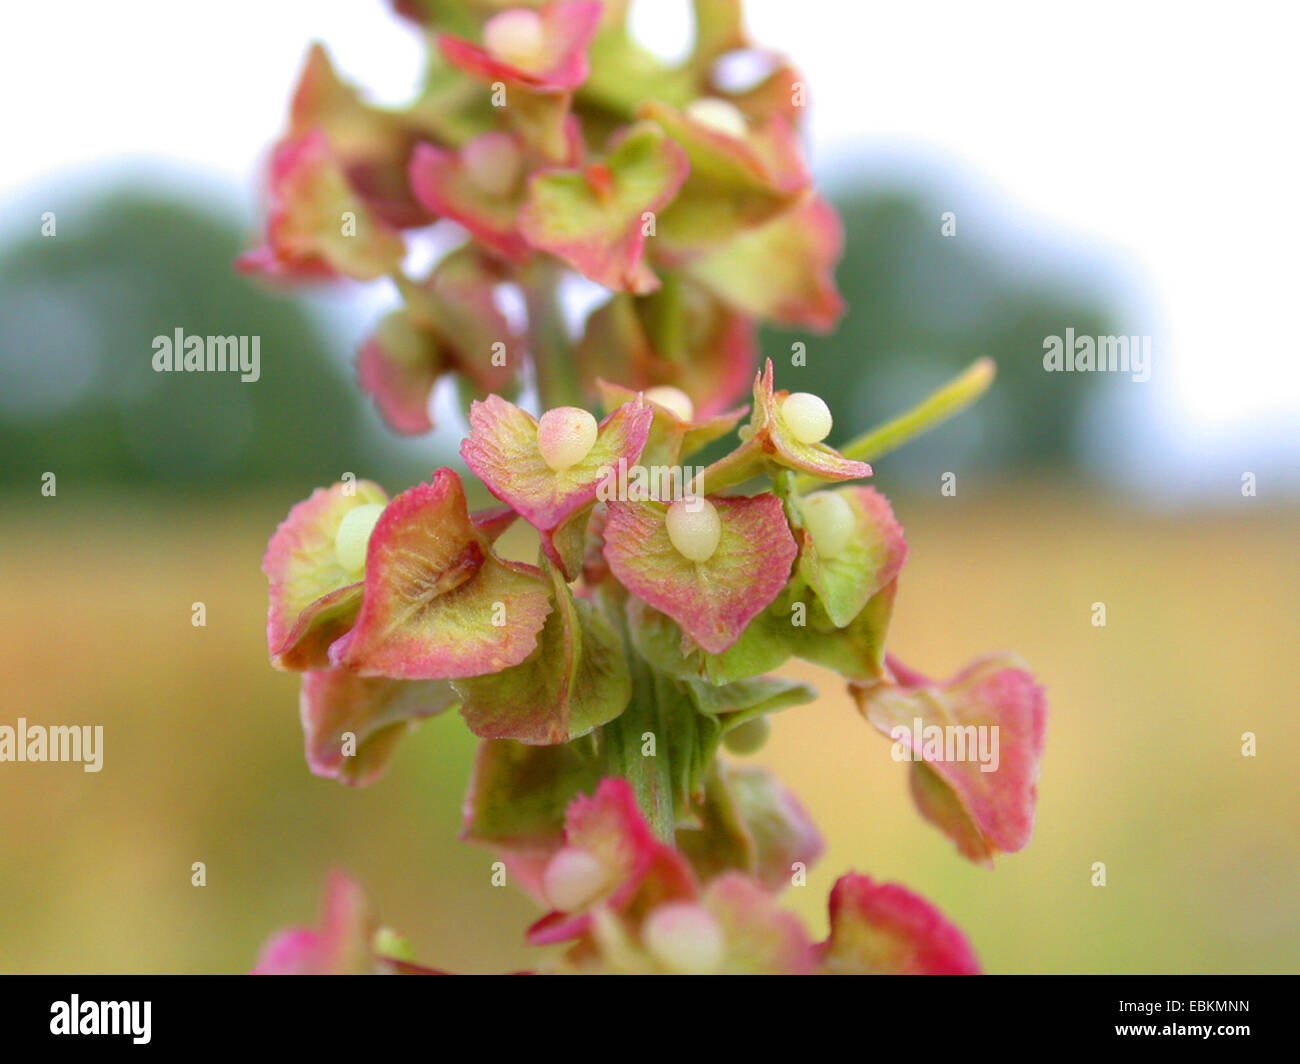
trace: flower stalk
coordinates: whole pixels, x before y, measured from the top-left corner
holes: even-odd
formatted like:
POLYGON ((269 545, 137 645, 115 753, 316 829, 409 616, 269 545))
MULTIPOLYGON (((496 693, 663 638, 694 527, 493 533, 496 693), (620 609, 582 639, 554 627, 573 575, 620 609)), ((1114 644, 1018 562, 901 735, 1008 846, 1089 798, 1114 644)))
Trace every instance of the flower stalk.
MULTIPOLYGON (((428 433, 435 386, 452 376, 466 405, 462 461, 397 494, 348 476, 294 505, 267 544, 268 654, 274 667, 302 674, 300 710, 309 769, 352 786, 375 784, 417 722, 454 709, 480 742, 464 802, 464 839, 488 847, 543 910, 527 940, 566 947, 549 970, 564 972, 706 973, 975 972, 979 966, 966 936, 914 892, 848 872, 830 893, 830 937, 815 943, 778 898, 820 857, 825 844, 797 798, 747 758, 763 748, 771 716, 814 701, 817 692, 778 673, 795 659, 838 673, 866 722, 902 746, 901 725, 1000 731, 997 772, 944 761, 918 739, 907 754, 917 810, 970 860, 986 864, 1030 841, 1046 720, 1044 693, 1018 658, 983 657, 947 681, 932 681, 885 653, 907 541, 887 499, 866 483, 875 460, 973 403, 991 384, 994 364, 985 358, 906 413, 834 450, 830 406, 756 363, 760 322, 825 332, 844 311, 833 273, 843 245, 839 219, 813 185, 798 132, 805 96, 803 77, 778 57, 759 84, 734 92, 714 76, 722 59, 754 47, 732 0, 696 0, 696 48, 678 65, 642 53, 624 25, 625 5, 569 0, 520 4, 398 3, 433 43, 427 88, 409 108, 377 109, 336 74, 323 48, 311 50, 271 164, 266 240, 238 266, 282 282, 391 278, 400 299, 357 353, 358 382, 397 433, 428 433), (408 236, 445 221, 466 234, 424 277, 403 273, 408 236), (610 292, 574 330, 564 316, 566 282, 580 276, 610 292), (517 522, 534 530, 539 550, 530 563, 499 554, 496 540, 517 522), (497 299, 505 284, 521 289, 527 323, 512 322, 497 299), (463 477, 477 478, 498 504, 471 513, 463 477), (703 471, 683 463, 721 439, 731 447, 703 471), (541 409, 517 405, 532 381, 541 409)), ((425 973, 399 935, 380 926, 356 882, 332 875, 319 927, 287 932, 267 944, 257 971, 425 973)))
POLYGON ((536 375, 538 393, 543 409, 582 405, 583 399, 574 361, 574 353, 564 316, 560 287, 562 272, 554 263, 540 259, 521 269, 520 283, 524 293, 528 320, 527 341, 536 375))

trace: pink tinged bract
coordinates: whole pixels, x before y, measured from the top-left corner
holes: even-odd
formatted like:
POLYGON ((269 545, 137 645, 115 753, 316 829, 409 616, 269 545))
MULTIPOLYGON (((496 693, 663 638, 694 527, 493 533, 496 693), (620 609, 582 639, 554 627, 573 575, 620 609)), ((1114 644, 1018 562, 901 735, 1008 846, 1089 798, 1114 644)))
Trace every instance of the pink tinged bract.
POLYGON ((635 463, 645 445, 654 415, 650 406, 640 401, 623 405, 599 423, 596 441, 587 457, 558 473, 545 462, 537 442, 538 421, 527 412, 494 394, 484 401, 471 404, 470 434, 461 445, 461 454, 469 467, 497 498, 511 506, 532 525, 545 533, 558 528, 564 520, 595 501, 599 485, 616 473, 620 462, 635 463))
POLYGON ((899 885, 875 883, 865 875, 850 873, 837 880, 830 897, 830 937, 818 948, 824 970, 833 974, 980 974, 980 965, 965 935, 929 902, 899 885))
POLYGON ((563 845, 566 809, 578 794, 594 791, 600 779, 597 769, 575 744, 532 746, 509 740, 483 740, 479 745, 462 808, 463 820, 462 840, 493 846, 517 858, 536 858, 535 871, 522 886, 541 897, 541 879, 545 861, 563 845))
POLYGON ((387 495, 374 483, 364 480, 318 489, 307 499, 295 505, 270 538, 261 566, 270 583, 267 628, 268 651, 276 668, 299 670, 328 667, 328 646, 350 628, 362 603, 359 574, 346 572, 335 556, 335 539, 344 516, 358 505, 387 503, 387 495))
POLYGON ((587 49, 596 33, 602 12, 602 4, 593 0, 548 3, 538 9, 547 61, 541 70, 526 70, 495 57, 485 48, 455 36, 445 34, 438 36, 438 45, 448 62, 460 69, 487 82, 501 81, 539 92, 561 92, 577 89, 588 75, 587 49))
POLYGON ((811 869, 826 849, 823 837, 798 798, 769 771, 758 766, 742 765, 730 767, 726 776, 740 816, 755 845, 756 877, 765 888, 775 892, 790 886, 795 862, 811 869))
POLYGON ((686 855, 697 875, 705 882, 729 872, 742 872, 774 895, 793 885, 795 871, 810 869, 822 855, 825 841, 798 800, 767 769, 716 761, 705 783, 704 801, 692 801, 691 814, 698 823, 679 823, 676 833, 676 845, 686 855))
POLYGON ((753 319, 735 312, 719 302, 714 302, 699 315, 707 332, 707 337, 691 357, 691 364, 683 371, 688 381, 703 398, 697 405, 697 411, 702 417, 723 413, 748 391, 749 379, 757 362, 758 344, 758 326, 753 319))
POLYGON ((417 146, 410 161, 409 178, 416 197, 427 209, 461 224, 478 240, 502 256, 513 261, 523 261, 531 252, 531 248, 519 231, 517 218, 524 191, 522 179, 515 188, 501 192, 485 189, 475 181, 465 161, 467 152, 490 149, 495 146, 508 145, 516 151, 522 151, 517 138, 508 132, 492 131, 481 135, 458 152, 424 143, 417 146))
POLYGON ((513 509, 507 506, 502 506, 476 511, 471 514, 471 520, 475 527, 489 542, 493 543, 513 525, 519 516, 513 509))
POLYGON ((638 113, 655 121, 684 151, 690 161, 690 174, 679 195, 663 213, 663 259, 676 265, 727 246, 730 241, 796 207, 811 182, 796 131, 784 116, 775 116, 762 124, 750 126, 742 135, 721 131, 665 104, 652 101, 641 106, 638 113))
POLYGON ((757 353, 757 325, 753 320, 730 309, 698 285, 684 279, 679 283, 680 301, 672 310, 660 301, 641 299, 619 292, 589 314, 576 354, 585 377, 612 379, 629 388, 641 390, 658 385, 675 386, 693 398, 699 418, 721 414, 751 390, 757 353), (676 349, 666 350, 655 345, 670 336, 676 349))
POLYGON ((301 684, 300 709, 308 765, 314 774, 361 787, 377 780, 386 769, 398 741, 418 719, 438 714, 457 704, 458 696, 446 681, 407 681, 362 677, 343 669, 305 673, 301 684))
POLYGON ((532 651, 550 608, 549 584, 535 568, 498 559, 470 519, 460 478, 452 470, 439 469, 430 484, 420 484, 399 496, 386 509, 370 537, 366 566, 365 594, 355 627, 330 647, 330 663, 366 675, 405 679, 444 679, 493 673, 520 662, 532 651))
POLYGON ((872 470, 868 463, 849 459, 822 442, 806 443, 797 438, 788 426, 782 413, 782 405, 789 392, 775 390, 772 360, 768 359, 763 370, 754 381, 753 393, 754 403, 750 423, 740 431, 744 442, 734 451, 716 461, 704 471, 703 481, 708 491, 740 483, 769 469, 772 465, 809 474, 825 481, 845 481, 871 476, 872 470))
MULTIPOLYGON (((730 433, 749 410, 746 405, 726 412, 707 415, 696 413, 692 420, 684 420, 676 411, 647 399, 655 413, 646 447, 642 455, 643 464, 652 464, 659 461, 675 465, 681 458, 688 457, 712 442, 730 433)), ((596 384, 606 409, 615 409, 619 406, 636 400, 639 392, 597 378, 596 384)))
POLYGON ((684 271, 738 311, 790 328, 806 327, 822 334, 833 330, 846 306, 835 283, 834 270, 843 250, 843 229, 838 215, 824 199, 809 191, 797 205, 758 227, 738 234, 733 240, 686 263, 684 271))
POLYGON ((425 434, 435 428, 428 408, 434 387, 445 367, 437 337, 416 326, 404 308, 391 312, 382 319, 373 334, 362 343, 357 360, 357 379, 362 390, 374 397, 375 403, 386 423, 396 432, 408 435, 425 434))
POLYGON ((675 548, 666 530, 666 506, 653 502, 634 503, 610 502, 604 532, 606 558, 616 579, 641 600, 671 618, 708 653, 720 654, 739 640, 748 623, 780 594, 788 579, 797 550, 779 499, 770 493, 749 497, 711 497, 708 501, 716 508, 721 524, 721 537, 713 555, 705 562, 690 561, 675 548))
MULTIPOLYGON (((890 662, 891 669, 902 684, 850 685, 862 712, 876 729, 895 739, 895 748, 910 759, 910 788, 920 812, 955 842, 960 853, 972 860, 990 866, 994 855, 1019 851, 1029 842, 1033 830, 1039 773, 1045 742, 1047 706, 1043 689, 1015 656, 999 655, 979 660, 945 683, 937 684, 890 662), (932 735, 955 735, 960 730, 965 753, 961 759, 945 760, 949 744, 928 742, 932 735)), ((952 752, 961 754, 954 741, 952 752)))
POLYGON ((778 114, 794 125, 798 127, 807 111, 807 93, 801 99, 793 90, 796 85, 807 86, 807 80, 802 72, 777 53, 766 53, 771 65, 770 72, 757 83, 744 90, 719 94, 755 121, 762 122, 778 114))
POLYGON ((591 906, 599 904, 612 910, 637 915, 666 900, 695 898, 699 888, 687 863, 677 851, 656 839, 641 813, 630 785, 623 778, 602 779, 592 796, 580 796, 572 801, 566 813, 565 846, 593 856, 603 870, 604 887, 596 898, 576 912, 552 912, 535 923, 528 931, 528 940, 537 946, 575 939, 591 926, 591 906))
POLYGON ((344 874, 336 871, 330 873, 325 886, 320 926, 316 928, 296 928, 279 933, 265 945, 251 974, 272 975, 323 975, 368 974, 375 969, 375 957, 371 948, 372 936, 376 928, 361 888, 344 874))
POLYGON ((739 873, 729 873, 714 880, 707 887, 702 900, 703 905, 721 926, 725 943, 724 959, 718 974, 811 974, 816 966, 815 950, 798 918, 778 905, 774 897, 749 878, 739 873))
POLYGON ((339 77, 322 45, 317 43, 311 47, 291 100, 288 137, 297 137, 319 127, 326 135, 350 185, 382 219, 397 229, 428 225, 434 219, 414 200, 406 176, 406 165, 417 134, 405 115, 365 103, 358 91, 339 77))
POLYGON ((511 365, 517 361, 523 339, 497 303, 496 287, 507 277, 497 262, 471 243, 444 256, 423 284, 406 287, 403 293, 410 315, 417 324, 433 332, 442 344, 449 367, 461 375, 463 381, 484 395, 504 390, 512 383, 515 372, 511 365))
POLYGON ((657 212, 676 195, 690 167, 684 151, 652 123, 641 123, 622 132, 610 143, 608 157, 578 170, 553 170, 535 174, 529 181, 527 198, 519 214, 519 228, 532 246, 558 256, 589 279, 613 290, 645 294, 661 286, 658 278, 644 261, 646 245, 657 212))
POLYGON ((444 373, 457 373, 464 385, 485 395, 506 388, 514 372, 505 365, 522 342, 496 304, 495 287, 499 278, 494 266, 471 245, 446 255, 424 283, 404 286, 405 305, 385 316, 360 349, 357 366, 358 383, 370 395, 392 429, 408 435, 427 432, 434 428, 429 406, 435 384, 444 373))
POLYGON ((401 236, 362 200, 351 186, 323 131, 316 129, 280 142, 274 149, 271 163, 269 204, 265 244, 237 259, 237 268, 279 279, 318 280, 344 275, 365 281, 377 279, 398 267, 406 249, 401 236), (346 233, 343 218, 350 213, 355 231, 346 233))

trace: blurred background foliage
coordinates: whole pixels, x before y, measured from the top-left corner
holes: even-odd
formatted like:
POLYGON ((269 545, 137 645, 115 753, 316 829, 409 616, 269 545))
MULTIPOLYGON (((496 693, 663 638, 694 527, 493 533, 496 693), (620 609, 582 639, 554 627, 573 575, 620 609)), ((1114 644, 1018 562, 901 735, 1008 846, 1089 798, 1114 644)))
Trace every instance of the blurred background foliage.
MULTIPOLYGON (((1 720, 105 725, 105 770, 89 775, 74 765, 0 765, 0 971, 241 971, 276 927, 313 920, 324 870, 338 863, 367 885, 386 923, 408 934, 422 959, 457 970, 513 970, 537 960, 520 939, 535 913, 520 893, 489 886, 491 853, 455 841, 473 739, 455 715, 427 722, 401 748, 389 777, 361 792, 309 776, 302 757, 294 678, 271 671, 264 649, 265 582, 257 567, 269 533, 294 501, 348 469, 398 490, 430 473, 433 451, 390 438, 350 380, 350 351, 371 322, 330 316, 328 298, 270 293, 230 270, 249 233, 238 214, 181 191, 128 183, 106 190, 92 182, 59 214, 57 239, 38 237, 40 205, 13 206, 5 217, 30 219, 0 252, 0 569, 0 662, 9 687, 1 720), (151 339, 181 326, 187 333, 262 336, 262 380, 151 372, 151 339), (58 496, 40 496, 41 472, 58 473, 58 496), (191 887, 192 862, 206 863, 207 887, 191 887), (207 627, 189 623, 195 601, 207 604, 207 627)), ((1300 739, 1290 672, 1300 608, 1294 510, 1247 498, 1167 517, 1145 511, 1138 500, 1078 479, 1075 441, 1095 380, 1040 372, 1042 337, 1073 324, 1080 332, 1109 333, 1108 307, 972 234, 942 240, 936 198, 903 185, 840 192, 849 240, 839 279, 851 312, 833 337, 765 336, 765 351, 786 364, 795 339, 809 344, 798 387, 827 396, 841 436, 896 412, 980 354, 998 358, 999 384, 977 409, 876 465, 912 542, 892 642, 901 657, 940 676, 987 650, 1017 649, 1047 685, 1052 708, 1036 839, 991 874, 967 864, 912 809, 900 767, 827 674, 792 668, 826 692, 820 703, 781 714, 758 761, 775 767, 807 804, 830 841, 827 857, 790 901, 820 933, 828 884, 847 867, 905 883, 935 900, 965 927, 990 971, 1295 971, 1300 963, 1300 809, 1290 751, 1300 739), (939 498, 938 474, 959 472, 958 497, 939 498), (1091 627, 1091 603, 1108 603, 1109 627, 1091 627), (1259 757, 1241 757, 1240 736, 1258 734, 1259 757), (1093 862, 1107 862, 1109 886, 1090 886, 1093 862)))
POLYGON ((32 234, 0 253, 0 344, 7 387, 0 411, 0 446, 9 457, 3 469, 6 479, 28 478, 36 465, 97 487, 156 482, 183 489, 255 479, 297 479, 356 460, 360 438, 358 408, 345 374, 321 353, 332 345, 320 321, 301 300, 278 298, 234 274, 230 265, 246 238, 235 218, 181 196, 163 197, 124 188, 85 202, 75 218, 65 213, 55 238, 32 234), (151 367, 153 336, 171 336, 178 326, 191 335, 261 335, 261 381, 242 384, 236 374, 158 374, 151 367))
POLYGON ((844 188, 833 198, 845 226, 845 253, 836 275, 849 308, 835 333, 818 338, 766 331, 763 353, 788 366, 793 342, 808 342, 808 365, 799 375, 798 388, 829 397, 844 439, 901 412, 929 390, 984 355, 995 357, 999 372, 997 388, 966 417, 938 429, 901 452, 893 464, 894 476, 929 471, 941 457, 959 453, 966 469, 1007 471, 1077 469, 1076 444, 1085 407, 1098 378, 1045 374, 1041 363, 1043 338, 1071 326, 1085 336, 1111 333, 1107 308, 1061 280, 1037 277, 1003 258, 985 238, 964 232, 941 237, 942 206, 932 194, 900 185, 892 188, 844 188))
MULTIPOLYGON (((363 460, 370 474, 398 485, 427 474, 428 463, 413 445, 395 446, 351 381, 352 336, 365 322, 339 329, 320 311, 330 289, 311 295, 268 289, 230 269, 248 237, 237 215, 178 194, 158 195, 126 185, 87 198, 52 239, 31 231, 0 249, 0 369, 7 384, 0 402, 0 449, 7 455, 0 477, 11 483, 55 467, 91 486, 156 484, 183 491, 247 482, 291 484, 333 478, 363 460), (251 386, 232 374, 155 374, 150 363, 153 336, 170 336, 178 326, 188 335, 260 335, 261 379, 251 386)), ((1068 325, 1091 335, 1109 332, 1105 310, 1057 281, 1036 281, 1002 263, 992 249, 973 239, 938 239, 940 208, 917 190, 901 189, 844 191, 837 199, 846 227, 846 253, 838 274, 850 308, 838 331, 826 337, 765 331, 762 352, 788 367, 793 343, 807 344, 807 365, 798 370, 799 388, 827 396, 843 436, 890 417, 982 354, 999 358, 998 389, 970 414, 911 446, 898 457, 894 476, 917 473, 958 448, 968 469, 1072 468, 1076 434, 1093 378, 1042 373, 1041 338, 1068 325)))

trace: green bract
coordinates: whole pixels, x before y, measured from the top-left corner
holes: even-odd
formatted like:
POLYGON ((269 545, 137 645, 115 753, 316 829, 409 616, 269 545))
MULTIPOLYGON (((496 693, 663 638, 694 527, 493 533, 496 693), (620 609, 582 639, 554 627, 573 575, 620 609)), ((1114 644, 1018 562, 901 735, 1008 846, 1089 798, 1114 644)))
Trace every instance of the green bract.
POLYGON ((454 684, 462 699, 461 712, 474 734, 491 739, 507 738, 537 745, 562 743, 584 735, 621 714, 631 695, 630 675, 620 637, 607 619, 588 602, 574 597, 560 573, 553 571, 554 605, 532 653, 519 664, 492 675, 458 680, 454 684))

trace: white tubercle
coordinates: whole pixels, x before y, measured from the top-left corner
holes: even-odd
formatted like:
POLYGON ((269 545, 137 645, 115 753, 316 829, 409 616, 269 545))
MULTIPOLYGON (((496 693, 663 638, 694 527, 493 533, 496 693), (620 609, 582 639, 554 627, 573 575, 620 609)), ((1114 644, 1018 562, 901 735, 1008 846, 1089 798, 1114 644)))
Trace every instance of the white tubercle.
POLYGON ((715 131, 737 138, 744 138, 748 132, 748 122, 744 114, 733 103, 717 97, 702 97, 686 105, 684 113, 697 123, 715 131))
POLYGON ((484 24, 483 39, 486 50, 496 59, 527 72, 539 72, 545 68, 548 59, 544 26, 538 13, 528 8, 510 8, 492 17, 484 24))
POLYGON ((702 975, 715 973, 721 968, 725 955, 725 941, 719 924, 709 912, 699 905, 683 902, 672 902, 658 906, 641 925, 641 936, 643 944, 652 957, 672 973, 702 975))
POLYGON ((550 861, 543 873, 542 889, 547 901, 557 910, 563 912, 573 912, 583 908, 598 897, 606 886, 608 874, 604 865, 590 852, 574 847, 565 847, 558 851, 550 861))
POLYGON ((543 459, 552 470, 560 472, 580 462, 588 456, 595 444, 598 432, 598 425, 593 415, 587 411, 576 407, 557 407, 544 413, 538 423, 538 445, 543 459))
POLYGON ((522 170, 522 157, 510 134, 496 131, 481 135, 468 142, 462 151, 462 158, 469 178, 479 189, 491 196, 502 197, 510 193, 517 186, 522 170))
POLYGON ((849 541, 856 523, 852 508, 842 495, 828 491, 811 493, 801 501, 800 507, 805 529, 811 537, 819 556, 826 559, 833 559, 840 555, 849 541))
POLYGON ((809 444, 821 442, 829 435, 833 426, 832 416, 825 402, 819 397, 811 393, 797 392, 787 396, 781 404, 781 415, 790 431, 800 443, 809 444))
POLYGON ((732 753, 743 756, 754 753, 763 747, 770 735, 771 727, 768 717, 760 716, 745 722, 728 731, 723 738, 724 745, 732 753))
POLYGON ((334 548, 336 559, 341 567, 350 574, 358 574, 364 571, 369 539, 385 507, 383 504, 373 503, 356 506, 344 515, 335 534, 334 548))
POLYGON ((694 407, 690 396, 680 389, 670 386, 656 386, 648 389, 643 393, 646 399, 667 409, 682 421, 689 422, 694 421, 694 407))
POLYGON ((721 522, 716 508, 707 498, 698 497, 678 499, 669 506, 666 517, 666 525, 669 538, 674 548, 687 559, 698 563, 708 561, 716 551, 721 537, 721 522))

